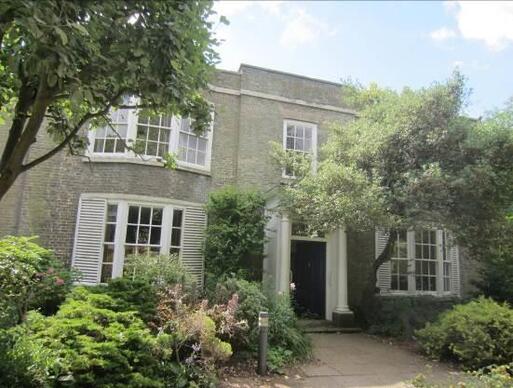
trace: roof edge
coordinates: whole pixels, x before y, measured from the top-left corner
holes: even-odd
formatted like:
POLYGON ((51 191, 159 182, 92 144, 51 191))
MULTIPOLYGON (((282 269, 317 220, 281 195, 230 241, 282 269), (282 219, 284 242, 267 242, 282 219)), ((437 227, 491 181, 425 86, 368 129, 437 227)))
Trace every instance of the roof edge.
POLYGON ((244 67, 251 68, 268 72, 285 75, 308 80, 328 84, 333 85, 338 87, 342 87, 343 85, 342 83, 316 78, 288 72, 268 68, 242 63, 239 67, 239 71, 236 73, 241 74, 244 67))

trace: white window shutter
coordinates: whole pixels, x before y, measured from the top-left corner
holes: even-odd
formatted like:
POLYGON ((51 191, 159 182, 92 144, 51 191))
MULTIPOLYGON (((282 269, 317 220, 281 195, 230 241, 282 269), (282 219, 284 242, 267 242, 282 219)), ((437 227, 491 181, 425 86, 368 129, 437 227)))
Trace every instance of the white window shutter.
POLYGON ((450 270, 450 293, 460 297, 460 279, 459 256, 459 249, 456 244, 452 244, 449 246, 448 253, 449 259, 451 263, 450 270))
POLYGON ((107 203, 104 199, 80 198, 75 234, 74 245, 72 260, 72 266, 80 272, 79 283, 88 284, 97 284, 99 281, 104 235, 104 227, 107 203))
MULTIPOLYGON (((390 291, 391 285, 391 264, 390 260, 380 266, 377 272, 377 286, 380 290, 380 293, 386 293, 390 291)), ((385 248, 389 237, 389 233, 383 229, 377 229, 376 231, 375 244, 376 258, 380 255, 385 248)))
POLYGON ((207 219, 205 209, 198 207, 187 207, 185 210, 183 244, 182 243, 181 260, 183 265, 188 272, 196 278, 199 287, 202 287, 203 283, 204 262, 203 251, 203 247, 206 224, 207 219))

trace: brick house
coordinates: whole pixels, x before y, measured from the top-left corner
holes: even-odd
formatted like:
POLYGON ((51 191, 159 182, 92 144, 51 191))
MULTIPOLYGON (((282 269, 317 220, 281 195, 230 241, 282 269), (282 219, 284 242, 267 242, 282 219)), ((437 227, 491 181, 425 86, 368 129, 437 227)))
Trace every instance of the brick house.
MULTIPOLYGON (((342 102, 339 84, 242 64, 238 72, 218 70, 206 95, 214 107, 212 130, 202 137, 191 132, 189 120, 172 117, 143 117, 132 111, 120 111, 113 114, 114 125, 124 138, 140 141, 146 155, 141 158, 123 148, 109 130, 99 129, 89 134, 90 146, 86 157, 70 156, 63 152, 20 177, 0 205, 0 235, 39 235, 42 243, 81 271, 83 283, 94 284, 122 274, 124 257, 134 252, 178 253, 183 263, 201 283, 203 271, 202 246, 206 218, 203 206, 210 191, 228 184, 257 188, 267 193, 291 178, 271 159, 269 141, 281 142, 285 148, 315 154, 327 137, 329 122, 351 120, 355 113, 342 102), (160 157, 167 151, 177 152, 179 161, 177 170, 164 170, 160 157)), ((307 311, 325 319, 341 321, 352 317, 351 306, 357 306, 370 263, 384 245, 385 237, 381 232, 353 233, 340 230, 315 238, 305 237, 288 217, 272 212, 278 200, 269 194, 268 210, 271 217, 267 230, 268 241, 264 263, 264 284, 278 292, 286 292, 291 282, 296 283, 298 303, 307 311)), ((378 274, 378 285, 384 295, 425 295, 459 297, 469 292, 473 272, 467 261, 460 257, 458 247, 446 245, 446 234, 440 230, 421 232, 405 232, 398 237, 392 261, 383 265, 378 274)), ((29 156, 35 157, 51 147, 51 141, 43 131, 29 156)), ((6 127, 0 133, 0 145, 6 140, 6 127)))

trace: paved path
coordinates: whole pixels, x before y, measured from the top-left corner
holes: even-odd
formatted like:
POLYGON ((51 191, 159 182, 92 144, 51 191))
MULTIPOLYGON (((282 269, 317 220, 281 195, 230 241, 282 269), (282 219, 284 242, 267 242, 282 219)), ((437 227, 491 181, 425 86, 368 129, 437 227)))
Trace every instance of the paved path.
POLYGON ((424 374, 431 381, 441 381, 448 380, 452 375, 451 371, 447 366, 436 363, 430 362, 410 349, 387 343, 378 338, 362 334, 311 334, 316 361, 300 367, 305 377, 297 386, 306 387, 405 387, 407 381, 412 379, 420 373, 424 374))
POLYGON ((314 351, 314 360, 299 367, 299 370, 292 371, 286 376, 262 379, 256 378, 232 379, 222 386, 227 387, 269 387, 282 388, 289 387, 318 388, 353 387, 403 387, 412 386, 406 383, 421 373, 425 375, 430 382, 440 382, 457 379, 457 374, 445 365, 431 362, 407 347, 391 344, 378 338, 359 333, 353 334, 311 334, 314 351))

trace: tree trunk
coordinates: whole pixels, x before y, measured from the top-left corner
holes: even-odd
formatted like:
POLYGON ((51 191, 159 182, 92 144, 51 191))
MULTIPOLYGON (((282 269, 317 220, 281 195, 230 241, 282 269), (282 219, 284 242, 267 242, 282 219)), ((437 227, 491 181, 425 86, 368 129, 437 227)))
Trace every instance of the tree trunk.
POLYGON ((361 304, 363 312, 366 317, 373 313, 375 305, 375 296, 379 290, 376 285, 377 281, 377 272, 380 266, 390 260, 391 256, 391 249, 393 242, 397 236, 397 230, 390 230, 387 242, 384 249, 377 258, 373 261, 366 285, 363 292, 361 304))

